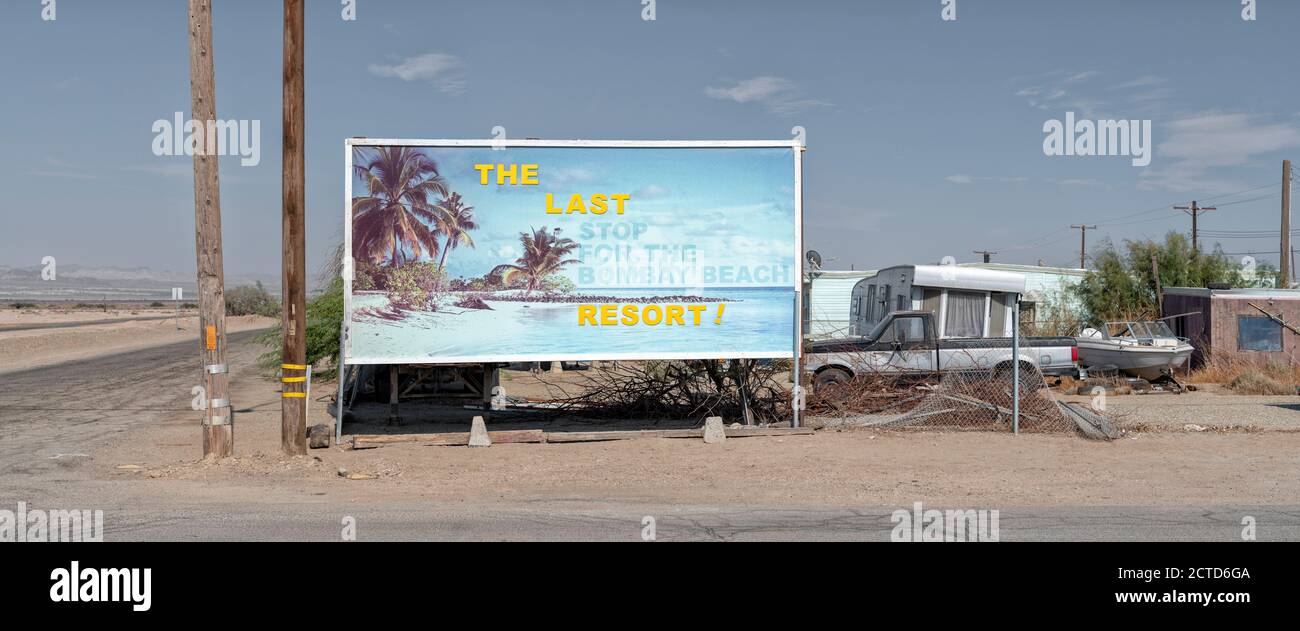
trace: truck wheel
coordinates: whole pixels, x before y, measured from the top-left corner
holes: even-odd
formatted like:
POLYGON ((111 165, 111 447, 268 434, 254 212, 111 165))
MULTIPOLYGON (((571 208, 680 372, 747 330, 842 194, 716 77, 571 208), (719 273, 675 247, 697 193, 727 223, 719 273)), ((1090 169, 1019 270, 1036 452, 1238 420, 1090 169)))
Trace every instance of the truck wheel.
POLYGON ((852 379, 852 375, 843 369, 837 368, 826 368, 817 373, 813 381, 814 391, 818 391, 827 386, 835 384, 845 383, 852 379))

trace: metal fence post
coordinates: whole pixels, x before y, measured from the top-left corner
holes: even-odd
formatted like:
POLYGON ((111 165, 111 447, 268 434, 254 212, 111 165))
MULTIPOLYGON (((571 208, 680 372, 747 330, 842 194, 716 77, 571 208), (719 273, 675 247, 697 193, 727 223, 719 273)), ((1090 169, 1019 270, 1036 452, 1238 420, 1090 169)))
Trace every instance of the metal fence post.
POLYGON ((1015 295, 1013 310, 1013 339, 1012 343, 1013 355, 1013 393, 1012 426, 1014 435, 1019 433, 1020 406, 1020 382, 1019 355, 1020 345, 1019 341, 1020 329, 1019 295, 1015 295))

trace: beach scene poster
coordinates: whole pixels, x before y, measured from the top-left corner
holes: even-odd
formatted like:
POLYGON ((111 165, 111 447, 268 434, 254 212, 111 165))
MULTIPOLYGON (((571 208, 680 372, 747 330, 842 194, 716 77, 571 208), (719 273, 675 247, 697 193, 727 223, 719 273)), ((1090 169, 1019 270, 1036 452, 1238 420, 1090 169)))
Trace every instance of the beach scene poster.
POLYGON ((799 280, 794 146, 512 146, 508 147, 366 144, 353 140, 350 153, 347 248, 352 258, 348 295, 346 358, 349 363, 455 363, 622 359, 789 358, 796 344, 796 301, 799 280))

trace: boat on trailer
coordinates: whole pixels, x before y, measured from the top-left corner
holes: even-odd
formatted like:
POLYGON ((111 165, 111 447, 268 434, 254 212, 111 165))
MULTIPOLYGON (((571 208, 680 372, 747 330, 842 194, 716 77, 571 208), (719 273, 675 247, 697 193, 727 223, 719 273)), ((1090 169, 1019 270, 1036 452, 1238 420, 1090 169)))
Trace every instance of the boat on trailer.
POLYGON ((1090 370, 1114 369, 1131 376, 1150 381, 1172 378, 1174 370, 1185 365, 1193 352, 1194 348, 1187 339, 1176 337, 1164 321, 1134 321, 1130 322, 1110 322, 1099 328, 1086 328, 1076 337, 1080 363, 1090 370))

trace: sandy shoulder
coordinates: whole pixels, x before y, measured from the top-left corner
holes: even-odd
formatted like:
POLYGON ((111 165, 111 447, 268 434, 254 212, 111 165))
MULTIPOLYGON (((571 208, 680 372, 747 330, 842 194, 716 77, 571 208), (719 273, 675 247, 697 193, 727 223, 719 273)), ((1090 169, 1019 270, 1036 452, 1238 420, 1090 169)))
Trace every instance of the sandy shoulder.
MULTIPOLYGON (((97 324, 93 320, 133 317, 127 314, 114 314, 110 311, 102 317, 82 320, 87 315, 82 313, 62 314, 47 314, 39 320, 28 318, 16 320, 10 317, 7 323, 24 323, 86 321, 85 325, 65 328, 0 331, 0 373, 14 372, 74 361, 79 361, 117 353, 187 341, 198 341, 198 318, 194 316, 180 318, 178 328, 176 320, 143 320, 97 324)), ((257 316, 239 316, 226 318, 227 331, 231 333, 277 326, 278 320, 257 316)))

